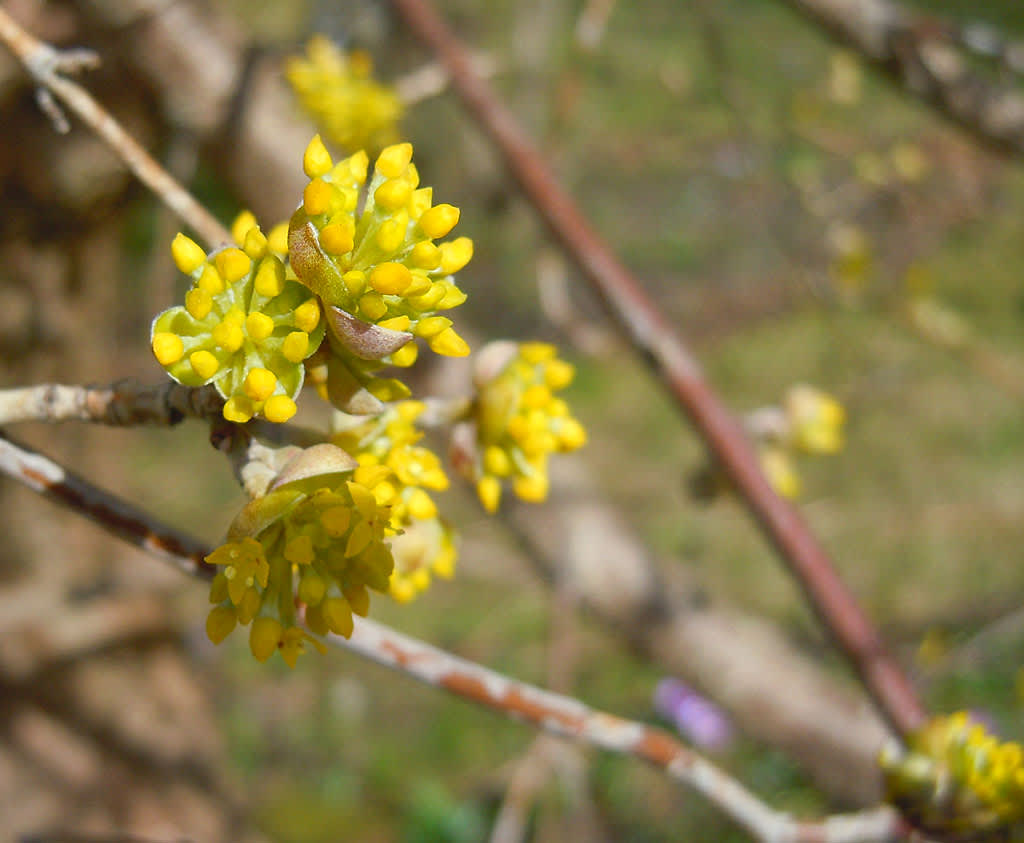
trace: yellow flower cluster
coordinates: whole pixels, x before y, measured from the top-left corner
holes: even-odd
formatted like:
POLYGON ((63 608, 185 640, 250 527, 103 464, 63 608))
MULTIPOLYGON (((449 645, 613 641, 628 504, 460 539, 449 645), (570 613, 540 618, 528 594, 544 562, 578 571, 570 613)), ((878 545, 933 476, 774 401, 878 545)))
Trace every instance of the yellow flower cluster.
POLYGON ((392 473, 390 483, 394 486, 391 526, 396 534, 388 538, 395 564, 388 589, 392 597, 401 602, 409 601, 429 586, 433 574, 446 578, 453 576, 456 552, 451 529, 439 516, 436 504, 427 491, 442 491, 448 488, 449 481, 436 454, 418 443, 423 435, 414 425, 426 407, 421 402, 403 401, 394 405, 378 416, 370 419, 342 416, 338 431, 332 438, 333 443, 355 456, 361 466, 386 466, 392 473))
POLYGON ((884 750, 880 759, 890 799, 916 824, 927 832, 989 834, 1024 831, 1013 826, 1024 822, 1024 748, 1016 742, 1001 742, 964 711, 952 715, 934 718, 908 740, 908 753, 884 750))
POLYGON ((301 103, 329 140, 352 152, 362 149, 376 151, 397 139, 396 125, 402 114, 402 103, 394 90, 375 81, 372 76, 372 58, 364 51, 344 52, 323 35, 316 35, 308 42, 305 58, 295 56, 286 63, 285 74, 301 103))
POLYGON ((546 498, 549 486, 547 464, 550 453, 573 451, 586 443, 586 430, 570 413, 568 404, 553 394, 571 384, 575 371, 571 364, 558 358, 556 347, 545 343, 533 342, 511 346, 508 350, 496 344, 497 354, 507 355, 507 360, 483 377, 477 377, 478 392, 473 412, 476 438, 474 457, 465 469, 475 482, 479 498, 487 512, 496 512, 500 502, 503 481, 509 480, 516 495, 525 501, 538 502, 546 498))
MULTIPOLYGON (((211 585, 210 600, 215 605, 207 617, 207 635, 218 644, 238 625, 250 625, 250 650, 262 662, 278 650, 291 667, 307 640, 320 644, 297 626, 296 605, 305 605, 305 625, 318 636, 331 632, 348 637, 353 630, 353 614, 366 615, 369 604, 368 589, 387 591, 393 566, 392 552, 385 540, 390 531, 390 506, 395 495, 388 468, 381 466, 354 467, 325 474, 298 473, 297 479, 282 483, 249 502, 230 527, 227 542, 211 553, 205 561, 220 568, 211 585)), ((325 449, 337 451, 332 445, 320 445, 306 451, 306 456, 325 449)))
MULTIPOLYGON (((412 161, 412 145, 407 143, 387 147, 377 158, 361 212, 356 209, 367 178, 368 158, 362 151, 335 164, 317 135, 304 152, 304 170, 311 180, 305 188, 303 202, 291 219, 289 234, 290 257, 297 276, 326 303, 360 320, 399 333, 410 333, 425 340, 433 351, 447 356, 465 356, 470 349, 451 327, 451 320, 434 314, 460 305, 467 299, 451 277, 472 258, 472 241, 464 237, 436 245, 433 241, 447 236, 459 220, 459 209, 447 204, 432 205, 432 189, 418 187, 419 175, 412 161)), ((406 346, 392 356, 399 366, 414 354, 414 346, 406 346)))
POLYGON ((207 254, 197 243, 179 233, 170 247, 176 266, 193 280, 183 306, 172 307, 157 316, 152 325, 151 342, 155 357, 173 379, 190 387, 212 383, 226 400, 223 413, 228 421, 243 423, 258 414, 273 422, 285 422, 296 413, 295 399, 304 382, 304 360, 317 350, 325 331, 319 303, 306 287, 286 278, 285 262, 273 250, 254 220, 250 226, 235 225, 235 235, 242 248, 233 245, 207 254))
POLYGON ((810 454, 833 454, 839 452, 844 445, 843 430, 846 415, 842 404, 829 394, 806 384, 799 384, 788 390, 783 407, 788 423, 788 443, 797 450, 810 454))

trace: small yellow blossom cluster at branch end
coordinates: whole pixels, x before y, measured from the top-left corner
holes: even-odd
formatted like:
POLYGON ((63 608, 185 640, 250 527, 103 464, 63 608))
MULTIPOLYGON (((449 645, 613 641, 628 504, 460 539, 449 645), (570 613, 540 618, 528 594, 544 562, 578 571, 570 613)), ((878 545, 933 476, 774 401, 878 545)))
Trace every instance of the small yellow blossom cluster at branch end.
POLYGON ((555 346, 540 342, 521 343, 496 342, 489 345, 478 355, 475 378, 477 393, 469 426, 455 432, 453 439, 453 455, 459 467, 475 484, 479 499, 488 512, 495 512, 499 506, 503 482, 510 482, 514 493, 525 502, 541 502, 547 497, 549 483, 547 461, 552 453, 573 451, 584 445, 587 437, 585 429, 571 414, 566 402, 554 394, 571 383, 576 371, 571 364, 558 358, 555 346), (467 429, 473 440, 467 442, 467 429))
POLYGON ((238 625, 250 626, 249 645, 255 658, 264 662, 277 649, 291 667, 307 641, 318 642, 298 626, 297 606, 303 606, 306 627, 318 636, 331 632, 348 637, 353 630, 353 614, 366 615, 369 605, 368 589, 387 591, 393 567, 392 553, 385 539, 390 533, 390 508, 395 496, 389 470, 382 466, 359 467, 336 447, 326 444, 307 449, 284 469, 272 491, 249 502, 232 524, 226 541, 205 559, 219 569, 211 584, 210 602, 215 604, 207 619, 207 635, 218 644, 238 625), (323 473, 314 472, 318 463, 327 463, 323 473), (287 471, 298 479, 288 481, 287 471))
POLYGON ((273 422, 285 422, 296 413, 295 399, 304 381, 304 360, 317 350, 325 331, 319 303, 306 287, 287 279, 284 261, 272 251, 259 227, 253 224, 244 232, 236 225, 236 235, 242 247, 230 246, 206 254, 200 246, 180 233, 175 237, 170 251, 178 268, 192 279, 191 289, 186 293, 184 306, 173 307, 158 315, 152 324, 151 343, 156 359, 174 380, 191 387, 212 383, 226 400, 223 413, 228 421, 244 423, 257 414, 273 422))
POLYGON ((952 834, 1003 834, 1013 831, 1017 836, 998 838, 1018 840, 1024 831, 1019 825, 1024 822, 1024 747, 1015 742, 1002 742, 966 712, 934 718, 908 739, 908 751, 903 753, 896 749, 884 750, 880 758, 889 798, 917 825, 928 832, 952 834))
POLYGON ((351 152, 363 149, 375 151, 397 140, 397 123, 402 113, 402 103, 394 90, 375 81, 372 76, 373 64, 368 53, 359 50, 346 54, 325 36, 316 35, 309 41, 305 57, 293 57, 286 64, 285 74, 302 105, 330 141, 351 152))
POLYGON ((435 503, 429 492, 447 490, 449 481, 437 455, 420 443, 423 435, 414 425, 426 407, 419 401, 403 401, 395 404, 378 416, 370 419, 360 419, 339 414, 338 431, 332 438, 333 443, 355 456, 361 466, 385 466, 393 472, 390 481, 394 488, 391 525, 396 534, 386 539, 391 547, 395 563, 389 586, 391 596, 402 603, 411 600, 429 586, 433 574, 448 579, 454 574, 456 552, 452 530, 440 517, 435 503))

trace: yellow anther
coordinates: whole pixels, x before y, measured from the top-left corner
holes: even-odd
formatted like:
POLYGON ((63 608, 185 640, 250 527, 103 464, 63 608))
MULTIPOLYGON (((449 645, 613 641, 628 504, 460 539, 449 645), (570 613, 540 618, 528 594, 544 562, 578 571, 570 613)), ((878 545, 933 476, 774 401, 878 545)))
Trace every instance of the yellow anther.
POLYGON ((204 291, 212 297, 219 295, 224 291, 224 283, 216 268, 211 264, 207 264, 204 268, 196 284, 196 288, 204 291))
POLYGON ((407 302, 421 312, 425 312, 433 310, 437 308, 446 295, 446 291, 442 283, 434 283, 426 292, 421 295, 407 298, 407 302))
POLYGON ((251 400, 243 396, 235 396, 226 401, 223 410, 224 418, 228 421, 235 423, 243 423, 247 422, 252 418, 254 411, 251 400))
POLYGON ((405 239, 406 229, 406 225, 395 219, 388 219, 381 224, 376 234, 375 239, 376 244, 381 251, 387 253, 392 253, 397 251, 402 245, 405 239))
POLYGON ((306 213, 310 216, 316 216, 326 213, 330 207, 332 192, 331 186, 320 178, 315 178, 305 187, 303 195, 303 206, 306 213))
POLYGON ((243 243, 243 250, 248 257, 254 261, 262 259, 265 255, 267 251, 267 238, 260 230, 258 226, 254 226, 246 233, 243 243))
POLYGON ((391 354, 390 359, 392 365, 399 367, 408 367, 414 364, 418 356, 418 347, 415 342, 410 342, 391 354))
POLYGON ((421 241, 414 246, 410 254, 409 261, 414 267, 426 270, 433 270, 439 266, 441 258, 441 253, 438 247, 429 241, 421 241))
POLYGON ((512 471, 512 462, 507 452, 503 449, 496 445, 490 445, 485 449, 483 459, 483 464, 485 471, 498 477, 504 477, 510 475, 512 471))
POLYGON ((383 316, 387 311, 387 306, 380 293, 375 292, 368 292, 360 297, 358 304, 359 311, 370 321, 375 321, 383 316))
POLYGON ((455 240, 443 243, 438 247, 441 251, 441 270, 447 275, 461 270, 471 259, 473 255, 473 241, 466 237, 460 237, 455 240))
POLYGON ((447 235, 459 221, 460 215, 459 209, 449 204, 440 204, 424 212, 419 221, 420 228, 426 236, 432 239, 438 239, 447 235))
POLYGON ((495 477, 491 475, 485 475, 478 480, 476 487, 477 493, 482 505, 486 511, 493 514, 497 511, 500 503, 501 493, 501 486, 499 480, 495 477))
POLYGON ((320 308, 316 298, 312 298, 295 308, 293 320, 296 328, 307 333, 310 333, 315 330, 320 320, 320 308))
POLYGON ((252 261, 242 250, 235 247, 229 247, 218 253, 214 258, 214 262, 221 276, 230 284, 242 279, 251 269, 252 261))
POLYGON ((274 327, 274 322, 272 318, 264 313, 258 311, 254 311, 247 316, 245 322, 246 332, 253 341, 259 342, 269 337, 273 333, 274 327))
POLYGON ((320 523, 330 536, 335 537, 340 537, 347 531, 350 525, 352 512, 349 508, 342 506, 338 506, 325 510, 320 516, 320 523))
POLYGON ((178 233, 173 240, 171 245, 172 257, 179 270, 186 274, 190 275, 206 261, 207 254, 199 245, 182 233, 178 233))
POLYGON ((266 298, 272 298, 280 294, 283 289, 285 281, 285 269, 283 263, 276 258, 270 257, 262 261, 254 279, 254 288, 256 293, 266 298))
POLYGON ((281 350, 284 357, 290 362, 295 363, 299 363, 306 357, 309 350, 309 335, 303 331, 295 331, 288 334, 283 341, 281 350))
POLYGON ((544 369, 544 378, 545 382, 550 389, 554 391, 561 390, 571 383, 575 374, 575 367, 571 364, 565 361, 557 359, 553 359, 548 362, 544 369))
POLYGON ((432 351, 443 356, 458 357, 468 356, 470 349, 465 340, 451 328, 447 328, 429 340, 428 344, 432 351))
POLYGON ((403 315, 384 320, 378 323, 379 327, 385 328, 390 330, 402 332, 409 331, 410 321, 408 316, 403 315))
POLYGON ((277 377, 268 369, 258 367, 250 370, 246 376, 243 384, 243 388, 247 396, 254 401, 259 402, 265 401, 272 395, 278 384, 277 377))
POLYGON ((409 201, 412 195, 412 187, 406 180, 399 178, 389 178, 380 185, 374 193, 375 205, 389 212, 393 212, 405 206, 409 201))
POLYGON ((282 222, 272 227, 267 236, 268 248, 273 252, 279 254, 287 254, 288 250, 288 222, 282 222))
POLYGON ((352 250, 354 243, 354 227, 350 221, 347 225, 343 223, 335 223, 325 226, 320 233, 320 243, 326 253, 333 255, 342 255, 352 250))
POLYGON ((185 308, 192 317, 198 320, 203 320, 210 312, 212 308, 212 298, 206 291, 198 287, 189 290, 185 297, 185 308))
POLYGON ((350 295, 354 297, 358 297, 365 291, 366 283, 366 277, 365 273, 359 270, 351 270, 343 274, 342 278, 350 295))
POLYGON ((180 337, 170 332, 159 332, 153 335, 152 344, 152 350, 159 363, 163 366, 169 366, 180 360, 184 353, 184 346, 180 337))
POLYGON ((285 395, 273 395, 265 401, 262 412, 265 418, 269 421, 275 423, 284 423, 291 419, 297 411, 297 407, 294 401, 289 397, 285 395))
POLYGON ((234 242, 240 246, 244 243, 246 235, 250 229, 257 226, 257 221, 253 213, 248 210, 244 210, 237 215, 231 226, 231 235, 234 242))
POLYGON ((265 662, 277 649, 281 641, 283 630, 281 623, 274 618, 262 616, 253 620, 249 638, 250 649, 254 657, 261 662, 265 662))
POLYGON ((230 318, 231 314, 214 327, 211 333, 214 341, 219 347, 230 353, 236 352, 242 345, 244 341, 244 334, 237 321, 230 318))
POLYGON ((331 157, 321 139, 320 135, 316 134, 307 146, 303 156, 303 169, 307 177, 312 178, 324 175, 332 168, 333 164, 331 157))
POLYGON ((202 379, 207 380, 215 375, 219 369, 219 363, 217 359, 211 352, 204 350, 199 350, 189 355, 189 362, 194 372, 202 379))
POLYGON ((425 339, 430 339, 452 325, 452 321, 446 317, 438 316, 431 316, 419 320, 414 329, 414 333, 418 336, 425 339))
POLYGON ((386 178, 391 179, 400 177, 410 163, 413 152, 411 143, 401 143, 386 147, 377 158, 375 165, 376 171, 386 178))
POLYGON ((215 644, 222 642, 233 630, 237 624, 237 612, 233 607, 225 606, 216 606, 210 612, 206 621, 206 633, 209 640, 215 644))

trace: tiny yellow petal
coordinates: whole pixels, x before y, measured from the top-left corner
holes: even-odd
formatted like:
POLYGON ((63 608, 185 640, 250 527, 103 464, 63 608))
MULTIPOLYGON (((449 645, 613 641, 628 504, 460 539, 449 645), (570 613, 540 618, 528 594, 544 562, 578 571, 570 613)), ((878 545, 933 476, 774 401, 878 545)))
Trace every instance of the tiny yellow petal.
POLYGON ((321 139, 320 135, 316 134, 308 145, 303 156, 303 169, 306 175, 311 179, 325 174, 330 171, 333 165, 331 157, 321 139))
POLYGON ((219 369, 219 363, 217 359, 211 352, 204 350, 200 350, 192 353, 189 357, 189 362, 194 372, 200 377, 206 380, 212 377, 219 369))
POLYGON ((459 221, 460 215, 459 209, 449 204, 439 204, 424 213, 419 221, 420 228, 426 236, 432 239, 438 239, 447 235, 459 221))
POLYGON ((171 245, 172 257, 179 270, 186 274, 190 275, 206 261, 207 254, 198 244, 183 234, 178 233, 173 240, 171 245))
POLYGON ((464 357, 470 353, 470 348, 464 339, 451 328, 449 327, 428 341, 429 347, 436 353, 444 356, 455 357, 464 357))
POLYGON ((279 424, 286 422, 292 418, 297 411, 297 407, 294 401, 289 397, 285 395, 272 395, 264 404, 262 412, 264 416, 268 421, 279 424))
POLYGON ((159 332, 153 335, 152 344, 152 349, 157 360, 163 366, 169 366, 181 359, 184 353, 184 346, 180 337, 170 332, 159 332))

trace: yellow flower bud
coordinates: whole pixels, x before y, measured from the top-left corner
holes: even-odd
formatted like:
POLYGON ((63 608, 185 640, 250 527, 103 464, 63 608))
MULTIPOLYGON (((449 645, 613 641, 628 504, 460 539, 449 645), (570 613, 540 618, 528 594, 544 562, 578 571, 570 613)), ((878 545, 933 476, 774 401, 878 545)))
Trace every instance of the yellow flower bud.
POLYGON ((386 178, 393 179, 401 176, 411 161, 414 147, 409 143, 400 143, 385 148, 378 157, 375 164, 376 171, 386 178))
POLYGON ((424 213, 419 221, 420 228, 426 236, 432 239, 438 239, 447 235, 456 225, 460 217, 459 209, 449 204, 439 204, 424 213))
POLYGON ((316 298, 311 298, 295 309, 293 316, 295 327, 307 333, 312 333, 316 328, 320 320, 320 309, 319 304, 316 298))
POLYGON ((233 630, 237 624, 237 612, 233 607, 225 606, 215 606, 208 615, 206 622, 206 634, 210 641, 215 644, 221 643, 233 630))
POLYGON ((258 367, 251 369, 247 374, 243 386, 246 395, 254 401, 260 402, 265 401, 272 395, 277 386, 277 377, 268 369, 258 367))
POLYGON ((477 481, 477 493, 480 500, 486 511, 492 514, 498 510, 501 496, 501 487, 500 483, 496 477, 489 475, 485 475, 477 481))
POLYGON ((269 337, 273 333, 274 327, 274 322, 272 318, 263 313, 258 311, 253 311, 247 316, 245 322, 246 332, 253 341, 259 342, 269 337))
POLYGON ((295 331, 288 334, 283 341, 281 350, 284 357, 290 362, 295 363, 299 363, 306 357, 309 350, 309 335, 303 331, 295 331))
POLYGON ((374 201, 376 205, 386 211, 395 211, 405 206, 410 200, 412 193, 412 188, 405 180, 398 178, 389 178, 378 187, 374 194, 374 201))
POLYGON ((279 646, 283 630, 281 623, 275 618, 261 616, 253 620, 250 632, 250 649, 253 655, 258 661, 263 662, 270 658, 279 646))
POLYGON ((332 193, 331 188, 322 178, 315 178, 305 187, 303 195, 303 207, 308 216, 318 216, 329 211, 332 193))
POLYGON ((340 222, 325 226, 320 233, 320 243, 326 253, 333 255, 342 255, 352 250, 354 243, 354 227, 351 223, 347 224, 340 222))
POLYGON ((204 350, 200 350, 192 353, 189 357, 189 362, 194 372, 203 379, 207 380, 215 375, 219 368, 219 363, 217 359, 211 352, 204 350))
POLYGON ((192 317, 198 320, 204 319, 211 311, 213 302, 209 294, 204 290, 197 287, 186 293, 185 300, 185 308, 192 317))
POLYGON ((247 233, 243 242, 243 250, 248 257, 254 261, 262 259, 265 255, 267 251, 267 238, 260 230, 258 226, 253 226, 247 233))
POLYGON ((354 626, 351 607, 345 599, 337 597, 328 597, 321 604, 323 617, 331 631, 346 638, 351 636, 354 626))
POLYGON ((218 253, 213 260, 218 271, 227 283, 231 284, 245 276, 251 270, 252 262, 248 255, 240 249, 235 247, 229 247, 218 253))
POLYGON ((320 135, 316 134, 305 149, 303 160, 303 169, 306 175, 311 179, 325 174, 330 171, 333 165, 331 157, 321 139, 320 135))
POLYGON ((240 424, 248 422, 252 417, 254 411, 250 399, 243 396, 234 396, 226 401, 223 410, 224 417, 227 421, 240 424))
POLYGON ((445 329, 427 342, 433 352, 446 356, 455 357, 467 357, 471 350, 465 340, 450 327, 445 329))
POLYGON ((224 291, 224 282, 217 270, 213 265, 207 264, 204 268, 196 285, 197 288, 202 290, 212 297, 218 295, 224 291))
POLYGON ((157 360, 163 366, 169 366, 181 359, 184 353, 184 346, 180 337, 170 332, 159 332, 154 335, 152 341, 152 349, 157 360))
POLYGON ((244 335, 242 329, 235 320, 226 318, 213 328, 211 334, 214 341, 219 347, 232 354, 241 347, 244 341, 244 335))
POLYGON ((206 253, 199 245, 182 233, 178 233, 172 241, 171 249, 174 262, 181 272, 190 275, 206 261, 206 253))
POLYGON ((240 245, 245 242, 245 238, 250 229, 257 227, 257 221, 253 213, 248 210, 244 210, 237 215, 231 226, 231 235, 234 242, 240 245))
POLYGON ((297 407, 294 401, 289 397, 285 395, 273 395, 265 401, 263 409, 263 414, 268 421, 275 423, 284 423, 291 419, 297 411, 297 407))
POLYGON ((455 240, 440 244, 439 248, 441 252, 441 268, 444 273, 449 274, 459 271, 470 261, 473 255, 473 241, 466 237, 460 237, 455 240))
POLYGON ((402 295, 412 282, 411 272, 402 264, 394 262, 384 262, 374 267, 369 276, 369 283, 372 288, 382 294, 389 295, 402 295))

